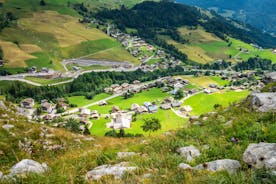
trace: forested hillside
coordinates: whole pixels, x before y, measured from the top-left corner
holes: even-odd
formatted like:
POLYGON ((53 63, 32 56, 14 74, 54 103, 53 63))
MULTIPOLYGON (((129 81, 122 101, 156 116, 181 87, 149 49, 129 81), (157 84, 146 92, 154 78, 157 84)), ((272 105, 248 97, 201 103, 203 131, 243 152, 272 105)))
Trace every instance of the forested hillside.
POLYGON ((217 1, 211 0, 177 0, 177 2, 185 3, 186 4, 195 5, 200 7, 213 9, 223 16, 230 17, 245 23, 250 24, 258 28, 269 32, 276 33, 276 11, 275 13, 276 5, 276 1, 270 0, 230 0, 232 1, 226 0, 215 0, 217 1))
POLYGON ((217 15, 209 16, 203 13, 196 8, 185 5, 167 2, 155 3, 157 2, 145 2, 140 4, 139 4, 130 9, 127 9, 123 7, 119 10, 104 10, 96 14, 96 17, 100 19, 111 19, 122 29, 130 28, 137 29, 138 34, 143 37, 153 40, 155 39, 158 33, 169 34, 171 33, 167 32, 172 29, 173 30, 181 26, 203 26, 207 31, 215 34, 221 38, 226 39, 226 35, 239 39, 248 43, 255 43, 262 46, 267 47, 272 47, 276 46, 276 38, 273 38, 269 35, 263 33, 251 27, 245 28, 236 25, 222 17, 217 15))

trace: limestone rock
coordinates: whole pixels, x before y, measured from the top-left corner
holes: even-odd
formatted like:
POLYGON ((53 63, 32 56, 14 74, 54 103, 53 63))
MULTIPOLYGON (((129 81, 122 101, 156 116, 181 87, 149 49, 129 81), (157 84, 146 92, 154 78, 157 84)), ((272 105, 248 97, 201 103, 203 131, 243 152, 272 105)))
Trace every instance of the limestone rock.
POLYGON ((178 168, 185 170, 190 169, 194 169, 189 165, 184 163, 180 163, 178 166, 178 168))
POLYGON ((6 130, 7 131, 8 131, 13 128, 14 128, 14 125, 10 124, 6 124, 1 127, 6 130))
POLYGON ((221 171, 225 170, 229 172, 230 173, 236 173, 236 172, 240 167, 241 166, 239 162, 240 161, 228 159, 220 159, 222 160, 217 160, 198 165, 193 168, 196 170, 205 170, 203 169, 213 172, 221 171))
POLYGON ((10 174, 11 176, 20 175, 25 175, 31 173, 43 174, 44 173, 48 170, 48 168, 47 164, 43 163, 41 164, 33 160, 28 159, 24 159, 15 165, 10 169, 10 174))
POLYGON ((117 154, 117 158, 122 158, 129 157, 137 155, 137 153, 133 152, 118 152, 117 154))
POLYGON ((251 104, 253 107, 257 107, 258 110, 262 112, 266 112, 271 111, 275 112, 276 110, 276 93, 255 93, 251 95, 251 104))
POLYGON ((276 143, 259 143, 257 144, 249 144, 249 145, 243 154, 243 161, 245 162, 249 165, 259 169, 264 167, 268 169, 270 169, 276 171, 276 143))
POLYGON ((121 163, 113 165, 105 165, 99 166, 88 172, 87 171, 86 177, 85 175, 86 180, 98 180, 103 176, 109 175, 113 175, 115 178, 116 179, 120 179, 125 173, 129 171, 133 171, 137 169, 137 167, 129 166, 130 165, 126 162, 121 162, 121 163))
POLYGON ((190 145, 192 146, 182 147, 177 150, 178 154, 179 152, 181 156, 186 157, 184 158, 188 161, 186 162, 191 162, 194 158, 199 157, 201 154, 199 150, 192 145, 190 145))

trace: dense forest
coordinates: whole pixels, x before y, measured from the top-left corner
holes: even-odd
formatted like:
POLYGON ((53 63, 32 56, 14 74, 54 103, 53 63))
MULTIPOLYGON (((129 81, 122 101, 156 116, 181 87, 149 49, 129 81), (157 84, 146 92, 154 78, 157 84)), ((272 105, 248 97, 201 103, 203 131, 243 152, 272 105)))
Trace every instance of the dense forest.
POLYGON ((139 36, 152 41, 157 41, 157 34, 167 33, 171 30, 175 30, 177 27, 186 26, 203 26, 208 32, 212 32, 222 39, 226 39, 225 34, 249 43, 254 43, 266 47, 272 47, 276 46, 276 39, 267 34, 265 34, 249 26, 245 29, 234 25, 233 21, 227 21, 224 17, 214 14, 211 18, 200 12, 197 8, 186 5, 169 2, 151 2, 147 1, 136 5, 132 9, 127 9, 123 6, 120 10, 111 10, 105 9, 93 15, 98 19, 103 20, 113 20, 120 30, 126 31, 126 28, 136 29, 139 36))
POLYGON ((5 85, 0 85, 0 91, 6 96, 8 100, 14 101, 18 101, 22 99, 22 98, 31 97, 37 100, 47 99, 52 100, 59 97, 63 97, 73 95, 83 95, 92 97, 95 95, 103 92, 104 88, 108 87, 112 84, 116 83, 121 84, 125 82, 130 83, 135 80, 139 80, 142 82, 153 80, 161 77, 179 75, 189 74, 193 74, 193 72, 186 71, 186 73, 182 67, 178 67, 174 68, 170 68, 166 70, 157 70, 153 72, 143 72, 142 70, 138 70, 130 72, 93 72, 85 74, 80 76, 71 83, 66 84, 57 86, 44 86, 38 87, 27 84, 20 82, 13 82, 5 83, 5 85))

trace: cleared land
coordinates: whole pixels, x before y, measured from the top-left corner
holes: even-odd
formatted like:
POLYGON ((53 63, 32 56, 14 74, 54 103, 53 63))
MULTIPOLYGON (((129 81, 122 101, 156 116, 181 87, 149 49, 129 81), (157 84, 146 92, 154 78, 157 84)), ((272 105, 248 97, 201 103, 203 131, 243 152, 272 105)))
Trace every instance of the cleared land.
POLYGON ((189 76, 182 76, 183 80, 184 79, 190 80, 188 81, 193 85, 200 87, 209 87, 210 84, 215 84, 220 86, 224 86, 229 84, 229 81, 225 80, 223 80, 219 77, 215 76, 203 76, 199 77, 189 76))
POLYGON ((8 61, 7 64, 4 65, 7 67, 24 67, 27 65, 23 62, 26 60, 35 58, 35 57, 27 53, 22 50, 15 44, 11 42, 0 41, 0 46, 3 52, 3 59, 6 61, 8 61))
POLYGON ((239 92, 233 91, 223 91, 225 92, 220 92, 212 94, 208 94, 202 93, 196 95, 186 100, 185 99, 184 105, 190 105, 193 109, 191 113, 191 114, 196 115, 200 115, 205 113, 210 112, 214 110, 214 106, 215 104, 219 104, 225 107, 226 107, 231 103, 244 99, 249 93, 248 91, 243 91, 239 92))

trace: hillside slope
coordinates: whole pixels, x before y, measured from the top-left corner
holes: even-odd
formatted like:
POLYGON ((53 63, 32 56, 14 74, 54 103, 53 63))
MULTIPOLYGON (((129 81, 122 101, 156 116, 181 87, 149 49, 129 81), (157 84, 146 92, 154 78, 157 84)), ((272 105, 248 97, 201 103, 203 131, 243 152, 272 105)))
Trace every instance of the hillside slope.
MULTIPOLYGON (((109 49, 115 49, 121 57, 115 59, 119 60, 128 61, 137 64, 138 60, 133 57, 115 40, 109 37, 103 32, 95 28, 79 23, 80 16, 72 7, 74 3, 81 2, 76 0, 66 1, 46 1, 46 6, 41 6, 38 1, 30 0, 26 1, 10 0, 6 0, 0 8, 6 13, 10 12, 16 17, 15 20, 10 21, 8 25, 3 28, 0 33, 0 46, 3 53, 4 65, 4 69, 13 73, 22 70, 21 68, 35 66, 39 69, 46 67, 61 71, 64 69, 60 62, 64 59, 75 58, 92 54, 109 49)), ((107 56, 103 55, 100 59, 113 60, 113 56, 107 56)))
POLYGON ((218 1, 210 0, 177 0, 176 2, 184 3, 210 9, 215 11, 223 16, 233 18, 240 21, 245 23, 250 24, 262 30, 276 34, 276 27, 275 23, 276 19, 276 15, 275 11, 276 7, 276 1, 266 0, 242 0, 244 1, 238 0, 230 0, 232 1, 224 0, 216 0, 218 1))

